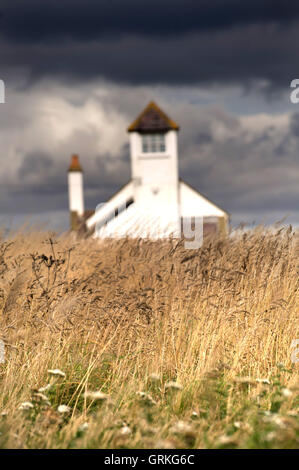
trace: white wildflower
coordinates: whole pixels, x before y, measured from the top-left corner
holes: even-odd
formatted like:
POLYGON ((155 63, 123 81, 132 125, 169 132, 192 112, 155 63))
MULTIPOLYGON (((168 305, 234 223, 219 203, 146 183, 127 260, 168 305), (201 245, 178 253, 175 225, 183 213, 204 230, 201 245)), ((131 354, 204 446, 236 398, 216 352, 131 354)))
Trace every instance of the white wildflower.
POLYGON ((284 388, 282 390, 282 395, 287 398, 291 397, 293 394, 293 393, 290 389, 284 388))
POLYGON ((160 382, 161 380, 160 376, 157 374, 153 373, 149 375, 148 380, 152 382, 160 382))
POLYGON ((165 390, 175 390, 177 391, 182 390, 183 387, 178 383, 173 381, 172 381, 165 383, 165 390))
POLYGON ((158 440, 155 446, 155 449, 174 449, 176 448, 176 444, 170 440, 158 440))
POLYGON ((137 391, 136 394, 143 402, 149 405, 155 405, 156 403, 156 402, 151 396, 151 395, 145 392, 139 391, 137 391))
POLYGON ((182 421, 177 421, 170 429, 170 431, 176 434, 184 434, 192 432, 192 428, 190 424, 186 422, 182 421))
POLYGON ((38 389, 38 392, 43 393, 51 389, 52 385, 51 384, 47 384, 47 385, 38 389))
POLYGON ((285 420, 279 414, 275 413, 271 413, 269 414, 265 412, 264 422, 269 422, 273 423, 277 426, 281 428, 287 428, 285 420))
POLYGON ((59 405, 57 409, 57 411, 61 414, 66 414, 70 413, 71 409, 69 406, 65 405, 59 405))
POLYGON ((66 374, 62 371, 59 369, 50 369, 49 371, 48 369, 48 374, 56 377, 60 377, 65 378, 66 376, 66 374))
POLYGON ((273 422, 279 427, 281 428, 285 428, 287 427, 285 421, 282 417, 278 416, 274 416, 273 418, 273 422))
POLYGON ((88 422, 85 422, 81 424, 78 428, 79 431, 81 432, 85 432, 89 427, 89 426, 88 422))
POLYGON ((239 421, 235 421, 234 423, 234 427, 236 427, 238 429, 242 428, 242 425, 243 423, 239 421))
POLYGON ((40 392, 36 392, 35 394, 34 392, 34 397, 38 398, 43 401, 48 401, 48 397, 44 394, 40 392))
POLYGON ((20 410, 26 410, 33 409, 34 407, 34 405, 30 402, 23 402, 19 407, 20 410))
POLYGON ((218 445, 232 445, 236 444, 236 439, 231 436, 225 435, 223 435, 219 437, 217 441, 218 445))
POLYGON ((84 398, 89 398, 93 400, 98 400, 103 401, 108 399, 109 397, 108 395, 100 391, 86 391, 84 395, 86 397, 84 398))
POLYGON ((262 378, 258 378, 257 377, 256 382, 267 385, 269 385, 272 383, 267 379, 262 378))
POLYGON ((132 432, 130 428, 126 425, 124 425, 120 430, 120 434, 123 436, 129 436, 132 432))
POLYGON ((37 401, 41 401, 50 406, 51 404, 47 396, 40 392, 36 392, 38 393, 34 393, 33 398, 37 401))

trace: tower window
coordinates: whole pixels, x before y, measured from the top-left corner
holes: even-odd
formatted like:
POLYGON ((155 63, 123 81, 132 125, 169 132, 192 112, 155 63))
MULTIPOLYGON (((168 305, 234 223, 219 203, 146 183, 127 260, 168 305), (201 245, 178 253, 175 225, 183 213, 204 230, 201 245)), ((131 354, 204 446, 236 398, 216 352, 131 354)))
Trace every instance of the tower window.
POLYGON ((153 134, 143 134, 142 137, 142 152, 144 153, 165 152, 166 148, 165 141, 165 134, 151 133, 153 134))

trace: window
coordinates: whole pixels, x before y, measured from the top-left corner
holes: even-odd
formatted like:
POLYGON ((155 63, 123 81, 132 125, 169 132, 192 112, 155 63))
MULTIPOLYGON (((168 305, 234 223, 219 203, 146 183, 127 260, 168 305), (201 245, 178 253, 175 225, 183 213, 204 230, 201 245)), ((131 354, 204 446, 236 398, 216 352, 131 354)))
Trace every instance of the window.
POLYGON ((165 141, 165 134, 158 134, 152 133, 154 134, 143 134, 142 137, 142 153, 161 152, 165 152, 166 148, 165 141))

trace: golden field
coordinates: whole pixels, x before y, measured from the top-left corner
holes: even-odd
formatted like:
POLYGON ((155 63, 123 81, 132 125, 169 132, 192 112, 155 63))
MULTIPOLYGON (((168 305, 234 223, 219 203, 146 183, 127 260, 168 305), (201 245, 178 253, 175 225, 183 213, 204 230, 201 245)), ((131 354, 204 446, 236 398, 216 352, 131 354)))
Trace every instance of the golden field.
POLYGON ((22 232, 0 239, 0 338, 5 346, 5 360, 0 366, 0 448, 299 448, 299 394, 298 363, 293 360, 291 342, 299 338, 298 304, 299 298, 298 236, 291 227, 274 232, 261 228, 245 233, 238 232, 228 238, 208 239, 199 250, 185 250, 183 241, 106 240, 78 239, 72 234, 58 235, 38 231, 22 232))

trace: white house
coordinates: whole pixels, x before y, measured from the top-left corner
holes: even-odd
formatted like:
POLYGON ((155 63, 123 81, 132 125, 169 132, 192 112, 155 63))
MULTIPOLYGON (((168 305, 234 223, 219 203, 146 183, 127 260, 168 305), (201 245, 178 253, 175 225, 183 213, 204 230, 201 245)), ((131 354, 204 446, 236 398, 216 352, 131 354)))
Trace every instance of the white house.
POLYGON ((111 237, 137 237, 150 238, 181 237, 183 220, 203 220, 203 233, 217 232, 226 233, 228 230, 229 214, 213 203, 181 179, 178 173, 178 134, 179 126, 164 113, 154 102, 150 102, 128 129, 130 137, 131 180, 116 193, 104 204, 99 206, 95 212, 84 210, 83 185, 82 169, 77 155, 73 155, 68 175, 70 212, 72 229, 84 228, 89 232, 100 238, 111 237))

